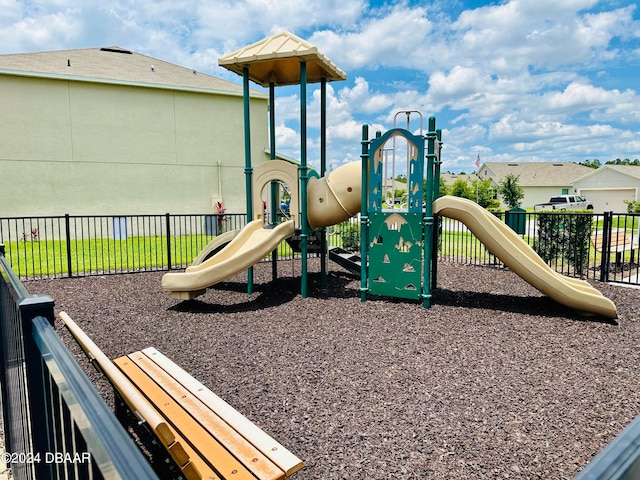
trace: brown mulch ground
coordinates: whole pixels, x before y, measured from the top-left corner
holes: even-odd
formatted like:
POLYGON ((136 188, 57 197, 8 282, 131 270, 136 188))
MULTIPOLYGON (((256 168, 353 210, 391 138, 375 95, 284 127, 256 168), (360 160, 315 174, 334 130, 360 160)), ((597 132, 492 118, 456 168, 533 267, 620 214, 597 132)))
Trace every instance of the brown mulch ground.
MULTIPOLYGON (((637 372, 640 367, 640 291, 602 284, 594 285, 617 304, 620 316, 618 324, 582 318, 544 296, 510 271, 440 262, 439 281, 432 308, 427 311, 417 302, 378 298, 360 302, 359 280, 332 264, 327 290, 320 289, 318 275, 312 275, 308 299, 300 298, 300 265, 287 260, 279 265, 282 278, 271 282, 271 264, 255 266, 255 294, 246 295, 246 273, 216 286, 195 302, 178 302, 160 289, 161 273, 151 273, 27 282, 31 293, 47 293, 56 300, 56 310, 66 310, 111 359, 151 345, 157 347, 304 460, 306 466, 295 479, 481 478, 556 479, 572 478, 640 412, 640 390, 637 372)), ((80 352, 58 320, 57 328, 74 353, 80 352)), ((100 390, 109 398, 111 389, 88 367, 100 390)))

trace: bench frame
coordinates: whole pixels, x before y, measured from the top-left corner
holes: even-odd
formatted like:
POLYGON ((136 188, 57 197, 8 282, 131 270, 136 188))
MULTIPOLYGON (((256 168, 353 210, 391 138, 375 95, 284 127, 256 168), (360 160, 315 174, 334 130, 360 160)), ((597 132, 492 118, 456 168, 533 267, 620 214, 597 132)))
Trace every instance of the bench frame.
MULTIPOLYGON (((272 480, 285 479, 305 466, 301 460, 167 357, 154 348, 148 348, 110 361, 66 313, 61 312, 60 317, 97 368, 103 372, 113 386, 116 394, 116 412, 122 420, 131 419, 131 414, 142 423, 164 449, 153 449, 152 459, 164 450, 178 469, 179 475, 189 479, 207 478, 220 479, 259 479, 272 480)), ((157 468, 162 462, 152 461, 157 468)))

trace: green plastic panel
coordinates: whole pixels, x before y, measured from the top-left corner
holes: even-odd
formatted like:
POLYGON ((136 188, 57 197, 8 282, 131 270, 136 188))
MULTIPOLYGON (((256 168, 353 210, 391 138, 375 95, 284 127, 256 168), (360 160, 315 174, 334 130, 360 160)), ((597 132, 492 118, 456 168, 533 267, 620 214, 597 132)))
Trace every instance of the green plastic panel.
POLYGON ((421 299, 422 291, 423 232, 422 223, 422 215, 418 213, 397 213, 375 212, 370 214, 369 257, 369 292, 376 295, 413 299, 421 299))

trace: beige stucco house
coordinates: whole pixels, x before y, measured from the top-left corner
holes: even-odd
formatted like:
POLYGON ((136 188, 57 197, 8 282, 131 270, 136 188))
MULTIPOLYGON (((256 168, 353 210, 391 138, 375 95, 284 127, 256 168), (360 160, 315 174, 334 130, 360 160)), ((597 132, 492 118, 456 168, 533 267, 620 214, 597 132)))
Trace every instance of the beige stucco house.
POLYGON ((548 202, 551 196, 574 193, 573 180, 593 171, 590 167, 568 162, 485 162, 479 168, 478 175, 481 180, 490 179, 496 186, 509 174, 517 175, 519 184, 524 190, 525 195, 520 205, 524 208, 532 207, 536 204, 548 202))
MULTIPOLYGON (((222 200, 228 212, 245 212, 243 98, 241 85, 118 47, 109 47, 21 54, 0 55, 0 217, 75 214, 100 214, 109 215, 179 213, 212 213, 214 201, 222 200)), ((267 94, 251 89, 251 160, 255 166, 269 159, 264 151, 268 147, 267 94)))
POLYGON ((640 201, 640 166, 618 165, 605 165, 595 170, 592 170, 586 174, 576 179, 573 183, 574 191, 578 194, 585 197, 594 203, 595 212, 612 211, 618 213, 623 213, 627 211, 627 204, 623 201, 640 201))

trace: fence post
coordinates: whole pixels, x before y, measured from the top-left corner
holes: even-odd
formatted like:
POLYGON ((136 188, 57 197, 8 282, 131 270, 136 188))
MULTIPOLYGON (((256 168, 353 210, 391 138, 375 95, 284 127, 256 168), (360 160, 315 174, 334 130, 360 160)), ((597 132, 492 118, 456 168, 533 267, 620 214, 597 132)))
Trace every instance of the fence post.
POLYGON ((601 256, 600 273, 600 281, 605 282, 609 280, 610 260, 611 246, 612 224, 613 211, 608 212, 604 212, 603 224, 601 256))
POLYGON ((70 218, 69 214, 65 214, 65 226, 66 244, 67 262, 67 266, 68 276, 72 278, 72 261, 71 246, 70 223, 70 218))
POLYGON ((172 262, 171 239, 170 216, 169 212, 165 214, 166 230, 166 239, 167 261, 167 269, 169 272, 172 268, 172 262))
POLYGON ((3 417, 8 423, 4 426, 7 433, 7 451, 39 454, 40 461, 16 463, 11 466, 15 478, 29 478, 34 471, 37 479, 52 478, 52 464, 45 461, 46 452, 53 452, 48 422, 47 400, 44 381, 44 367, 41 354, 33 336, 33 318, 44 317, 53 327, 54 321, 54 301, 47 295, 30 295, 18 277, 4 260, 4 246, 0 245, 4 273, 0 277, 0 286, 3 290, 0 294, 0 319, 4 322, 0 331, 0 341, 3 350, 0 365, 2 372, 3 417), (7 300, 14 302, 17 309, 7 308, 2 303, 7 300), (11 367, 12 381, 7 381, 7 371, 11 367), (20 392, 11 391, 11 385, 21 390, 20 392), (4 298, 4 291, 8 292, 9 299, 4 298), (10 329, 10 338, 5 336, 10 329), (12 312, 5 317, 3 313, 12 312))
MULTIPOLYGON (((21 314, 26 375, 29 395, 28 396, 33 449, 34 454, 40 454, 41 459, 45 459, 46 453, 54 451, 54 446, 49 444, 50 435, 43 433, 48 431, 48 422, 47 401, 44 382, 45 378, 42 357, 33 335, 33 319, 37 317, 45 317, 53 327, 54 323, 54 300, 47 295, 32 295, 21 299, 18 304, 21 314)), ((35 464, 36 478, 52 478, 52 465, 44 461, 35 464)))

